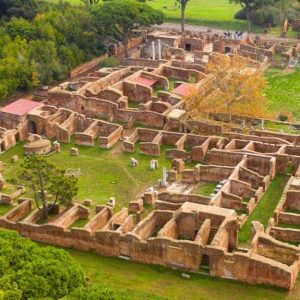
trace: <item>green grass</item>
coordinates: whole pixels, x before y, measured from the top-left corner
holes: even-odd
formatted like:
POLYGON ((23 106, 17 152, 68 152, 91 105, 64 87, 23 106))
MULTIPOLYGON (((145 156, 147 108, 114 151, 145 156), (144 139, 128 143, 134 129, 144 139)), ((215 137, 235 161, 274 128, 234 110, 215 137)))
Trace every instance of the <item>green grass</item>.
POLYGON ((300 214, 300 210, 294 209, 286 209, 285 212, 289 213, 300 214))
MULTIPOLYGON (((79 183, 78 181, 79 191, 77 197, 78 200, 93 199, 95 205, 100 204, 106 204, 110 197, 116 197, 116 209, 126 206, 126 208, 129 201, 134 200, 147 188, 156 183, 159 178, 162 178, 162 168, 166 166, 169 170, 171 166, 171 161, 165 158, 165 149, 167 148, 162 146, 161 156, 157 158, 159 162, 159 169, 155 170, 150 170, 149 165, 153 157, 142 155, 138 153, 138 145, 136 153, 123 153, 119 144, 111 150, 100 149, 96 147, 75 146, 74 144, 62 144, 62 149, 61 153, 52 155, 46 158, 50 161, 61 168, 68 169, 80 170, 79 183), (79 156, 70 156, 70 149, 74 146, 79 148, 79 156), (134 168, 130 167, 130 157, 135 157, 139 162, 138 166, 134 168)), ((17 178, 17 172, 20 170, 23 159, 23 144, 21 143, 15 147, 0 155, 0 159, 8 164, 2 173, 6 180, 17 178), (10 163, 10 158, 14 155, 19 155, 19 161, 15 164, 10 163)))
MULTIPOLYGON (((187 6, 186 11, 186 23, 189 24, 217 28, 235 30, 241 30, 246 31, 246 22, 243 20, 236 20, 234 17, 235 13, 240 10, 240 6, 235 4, 230 4, 228 0, 215 0, 211 1, 201 0, 190 0, 187 6)), ((162 10, 166 17, 166 21, 171 22, 180 22, 180 9, 176 8, 174 4, 176 0, 147 0, 147 3, 153 7, 162 10)), ((64 0, 75 5, 81 4, 80 0, 64 0)), ((261 31, 260 27, 252 25, 252 31, 261 31)), ((47 0, 50 2, 57 3, 59 0, 47 0)))
POLYGON ((271 121, 265 121, 264 126, 264 128, 271 131, 282 132, 292 134, 299 134, 299 130, 290 126, 286 124, 278 124, 271 121))
MULTIPOLYGON (((230 4, 228 0, 216 0, 212 1, 198 0, 190 0, 186 8, 186 23, 189 24, 218 28, 236 30, 246 30, 246 22, 243 20, 238 20, 234 19, 235 13, 240 10, 240 5, 230 4)), ((176 8, 174 4, 176 2, 173 0, 154 0, 152 1, 146 1, 153 7, 162 10, 166 16, 167 21, 178 22, 180 21, 180 9, 176 8)), ((253 29, 257 29, 257 27, 253 27, 253 29)))
POLYGON ((73 250, 67 250, 81 265, 84 269, 92 284, 99 284, 110 287, 131 289, 137 292, 145 292, 164 297, 171 300, 179 300, 183 299, 192 300, 212 299, 217 300, 251 300, 265 300, 295 300, 300 298, 300 282, 298 281, 294 290, 289 293, 280 289, 269 288, 264 286, 243 284, 239 282, 205 276, 197 274, 191 274, 190 280, 181 278, 181 272, 157 266, 145 265, 113 258, 104 257, 91 253, 86 253, 73 250))
MULTIPOLYGON (((268 33, 270 35, 277 36, 275 37, 280 37, 282 30, 281 26, 275 26, 277 27, 273 27, 268 33)), ((287 34, 287 37, 292 38, 296 38, 298 33, 295 31, 289 30, 287 34)))
POLYGON ((299 230, 300 228, 300 224, 292 224, 280 223, 276 225, 276 227, 285 228, 295 229, 299 230))
POLYGON ((6 214, 8 212, 14 207, 10 206, 12 205, 0 204, 0 216, 2 216, 6 214))
POLYGON ((239 232, 238 237, 239 243, 244 244, 249 243, 251 236, 251 221, 258 221, 263 224, 266 229, 269 220, 273 215, 275 209, 282 195, 283 191, 289 177, 281 175, 277 175, 271 183, 260 201, 239 232))
POLYGON ((209 182, 211 183, 207 183, 201 184, 197 187, 193 193, 196 194, 204 196, 210 196, 214 191, 218 183, 214 182, 209 182))
POLYGON ((70 228, 74 228, 74 227, 78 228, 82 228, 83 227, 87 224, 89 220, 87 219, 79 218, 81 219, 79 219, 73 223, 70 227, 70 228))
POLYGON ((268 83, 265 91, 267 98, 267 105, 268 111, 274 114, 280 111, 290 111, 296 120, 300 120, 300 68, 297 69, 295 73, 289 74, 283 74, 281 70, 272 68, 266 72, 266 78, 268 83))
POLYGON ((141 103, 135 101, 129 100, 128 103, 128 107, 131 108, 139 108, 139 104, 141 103))

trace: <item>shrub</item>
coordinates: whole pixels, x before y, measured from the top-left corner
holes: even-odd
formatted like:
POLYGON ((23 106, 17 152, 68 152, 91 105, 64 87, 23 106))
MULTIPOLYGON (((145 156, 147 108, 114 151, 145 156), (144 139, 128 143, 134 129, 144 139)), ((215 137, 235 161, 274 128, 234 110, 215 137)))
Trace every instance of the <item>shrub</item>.
POLYGON ((235 15, 234 18, 237 19, 242 20, 246 20, 246 13, 245 9, 243 9, 239 10, 235 15))
POLYGON ((280 113, 278 117, 279 120, 283 122, 284 122, 288 120, 288 116, 286 114, 280 113))
POLYGON ((265 23, 265 19, 264 12, 262 10, 258 10, 254 12, 251 15, 251 19, 253 23, 260 26, 264 24, 265 23))
POLYGON ((112 67, 116 67, 120 65, 120 63, 119 59, 118 59, 114 57, 109 57, 105 58, 101 61, 100 66, 101 67, 108 67, 106 68, 112 67))
POLYGON ((67 295, 77 288, 83 285, 84 281, 83 271, 79 265, 68 253, 63 250, 56 249, 52 247, 41 246, 27 239, 20 237, 17 233, 0 230, 0 289, 5 300, 12 299, 12 300, 29 299, 44 299, 48 297, 52 299, 58 299, 67 295))

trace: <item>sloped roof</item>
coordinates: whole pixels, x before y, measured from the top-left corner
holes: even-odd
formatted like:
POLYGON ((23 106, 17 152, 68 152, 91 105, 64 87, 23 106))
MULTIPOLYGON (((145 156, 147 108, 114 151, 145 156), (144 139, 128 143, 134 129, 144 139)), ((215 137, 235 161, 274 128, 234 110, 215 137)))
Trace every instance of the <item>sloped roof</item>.
POLYGON ((157 80, 151 78, 147 78, 142 76, 138 78, 136 82, 137 83, 141 85, 143 85, 149 87, 153 86, 157 81, 157 80))
POLYGON ((2 108, 0 108, 0 112, 3 112, 9 114, 15 115, 17 116, 21 116, 25 115, 35 108, 41 106, 42 104, 38 102, 33 101, 24 99, 20 99, 2 108))

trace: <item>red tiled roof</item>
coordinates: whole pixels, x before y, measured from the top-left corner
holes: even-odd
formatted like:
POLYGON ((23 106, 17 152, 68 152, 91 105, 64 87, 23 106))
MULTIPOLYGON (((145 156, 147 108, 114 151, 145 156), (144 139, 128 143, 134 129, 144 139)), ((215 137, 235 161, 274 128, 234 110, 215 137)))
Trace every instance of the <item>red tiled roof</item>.
POLYGON ((175 88, 172 92, 172 93, 185 97, 189 96, 195 92, 195 87, 191 86, 193 85, 185 84, 181 84, 175 88))
POLYGON ((20 99, 2 108, 0 108, 0 112, 3 112, 9 114, 20 116, 22 116, 28 113, 35 108, 42 105, 41 103, 36 102, 24 99, 20 99))
POLYGON ((157 80, 149 78, 143 77, 142 76, 138 78, 136 82, 137 83, 141 85, 143 85, 149 87, 153 86, 157 81, 157 80))

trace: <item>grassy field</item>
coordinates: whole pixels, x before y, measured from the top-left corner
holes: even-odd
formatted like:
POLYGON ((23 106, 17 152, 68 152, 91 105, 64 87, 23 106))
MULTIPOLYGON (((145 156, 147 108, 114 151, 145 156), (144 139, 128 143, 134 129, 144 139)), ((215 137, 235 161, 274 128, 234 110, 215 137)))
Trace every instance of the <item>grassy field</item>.
POLYGON ((171 300, 180 300, 184 299, 191 300, 207 300, 211 299, 218 300, 270 300, 293 300, 300 299, 300 282, 298 281, 295 289, 289 293, 282 290, 269 288, 264 286, 252 286, 238 282, 215 278, 197 274, 191 274, 190 280, 181 278, 181 272, 158 266, 145 265, 114 258, 102 257, 92 253, 86 253, 73 250, 67 250, 83 267, 91 283, 118 288, 124 288, 133 290, 137 292, 145 292, 164 297, 171 300))
POLYGON ((268 100, 267 105, 268 111, 274 114, 281 111, 288 111, 292 112, 293 118, 299 121, 300 119, 300 67, 295 73, 289 74, 283 74, 282 71, 274 68, 270 68, 266 73, 266 77, 268 84, 265 91, 268 100))
POLYGON ((196 194, 204 196, 210 196, 214 191, 218 183, 216 182, 209 182, 211 183, 200 184, 193 193, 196 194))
POLYGON ((288 178, 287 176, 277 175, 271 183, 262 198, 245 223, 239 232, 238 237, 239 235, 239 243, 244 244, 249 242, 251 237, 251 222, 255 220, 260 222, 266 227, 270 218, 271 218, 283 192, 283 190, 287 182, 288 178))
MULTIPOLYGON (((196 25, 226 29, 239 30, 246 30, 246 23, 242 20, 238 20, 234 19, 234 15, 241 7, 238 5, 229 4, 229 0, 216 0, 212 1, 198 0, 190 0, 187 6, 186 11, 186 23, 196 25)), ((174 6, 175 0, 154 0, 147 2, 153 7, 162 10, 166 16, 168 21, 172 21, 179 22, 180 18, 180 10, 174 6)))
MULTIPOLYGON (((93 199, 95 204, 106 204, 110 197, 115 197, 117 202, 117 208, 126 207, 129 201, 134 200, 148 187, 156 183, 159 178, 162 178, 162 167, 171 168, 171 161, 166 159, 164 147, 161 155, 158 159, 160 166, 158 170, 149 170, 150 161, 153 157, 142 155, 137 152, 133 154, 127 153, 123 153, 119 144, 111 150, 105 150, 94 147, 75 146, 79 149, 79 156, 70 156, 70 150, 73 144, 62 144, 62 152, 58 154, 56 153, 48 157, 49 161, 62 168, 71 170, 71 172, 79 172, 79 190, 77 198, 81 200, 86 199, 93 199), (130 167, 130 157, 134 157, 139 160, 139 165, 134 168, 130 167)), ((2 173, 6 180, 16 178, 17 172, 21 167, 23 159, 23 144, 18 145, 0 156, 0 160, 4 161, 7 165, 2 173), (10 158, 14 155, 18 155, 20 159, 16 164, 10 163, 10 158)))
MULTIPOLYGON (((209 27, 226 29, 235 30, 246 30, 246 22, 243 20, 238 20, 234 19, 234 16, 237 11, 240 10, 240 5, 230 4, 228 0, 216 0, 212 1, 200 0, 190 0, 187 6, 186 11, 186 23, 188 24, 199 25, 209 27)), ((180 9, 174 5, 175 0, 147 0, 148 4, 157 9, 161 9, 164 13, 167 21, 178 22, 180 21, 180 9)), ((80 0, 64 0, 77 5, 81 4, 80 0)), ((57 3, 58 0, 46 0, 52 2, 57 3)), ((255 25, 252 30, 259 30, 255 25)))

